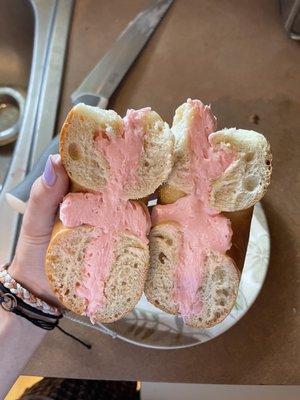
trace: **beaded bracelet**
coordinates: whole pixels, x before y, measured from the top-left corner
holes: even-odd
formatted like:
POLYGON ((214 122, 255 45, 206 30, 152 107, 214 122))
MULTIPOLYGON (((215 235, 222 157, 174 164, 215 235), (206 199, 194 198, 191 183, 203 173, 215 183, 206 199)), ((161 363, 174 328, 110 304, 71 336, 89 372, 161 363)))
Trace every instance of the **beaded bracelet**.
POLYGON ((13 279, 7 271, 8 265, 6 265, 0 268, 0 306, 6 311, 11 312, 24 318, 40 328, 47 330, 51 330, 57 328, 66 335, 83 345, 87 348, 91 350, 91 345, 83 341, 65 330, 59 326, 59 320, 63 317, 63 313, 59 309, 48 304, 35 296, 13 279))
POLYGON ((60 316, 61 312, 58 308, 53 307, 49 305, 45 302, 35 296, 26 289, 24 288, 17 282, 11 277, 6 268, 0 270, 0 281, 5 288, 9 289, 10 293, 16 296, 20 299, 25 303, 34 308, 44 313, 49 314, 56 316, 60 316))
POLYGON ((51 330, 58 326, 59 321, 63 315, 59 309, 51 306, 35 296, 13 279, 7 271, 7 265, 0 269, 0 304, 3 309, 8 312, 11 312, 24 318, 40 328, 47 330, 51 330))

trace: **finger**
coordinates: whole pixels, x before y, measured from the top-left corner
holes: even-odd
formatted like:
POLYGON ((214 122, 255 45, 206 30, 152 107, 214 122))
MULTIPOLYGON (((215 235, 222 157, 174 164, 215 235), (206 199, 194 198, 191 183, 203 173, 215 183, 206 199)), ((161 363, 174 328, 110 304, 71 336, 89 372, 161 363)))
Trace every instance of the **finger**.
POLYGON ((35 237, 51 235, 52 230, 55 220, 58 207, 62 201, 64 196, 68 191, 69 185, 69 180, 61 161, 60 155, 56 154, 57 155, 50 155, 47 161, 43 175, 35 181, 32 187, 28 204, 24 217, 22 227, 22 233, 29 236, 35 237))

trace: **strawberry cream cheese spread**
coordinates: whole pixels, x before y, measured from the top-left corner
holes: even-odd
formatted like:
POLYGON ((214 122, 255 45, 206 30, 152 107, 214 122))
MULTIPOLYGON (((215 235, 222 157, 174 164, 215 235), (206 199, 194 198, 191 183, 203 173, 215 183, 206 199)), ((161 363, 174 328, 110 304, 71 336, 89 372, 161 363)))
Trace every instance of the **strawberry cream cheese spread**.
POLYGON ((216 130, 216 119, 213 115, 209 106, 205 106, 198 100, 187 100, 192 120, 188 134, 190 159, 189 166, 185 179, 190 181, 191 193, 172 204, 164 205, 158 205, 153 209, 151 214, 153 225, 170 221, 179 223, 182 236, 182 245, 179 251, 179 259, 175 274, 174 298, 179 307, 179 311, 184 319, 190 318, 201 311, 202 303, 197 293, 203 281, 205 260, 210 251, 216 251, 224 254, 231 246, 232 231, 230 221, 218 212, 210 207, 209 200, 211 184, 218 178, 235 159, 235 153, 225 146, 219 149, 213 149, 209 142, 209 135, 216 130))
POLYGON ((110 268, 115 259, 114 251, 119 237, 123 234, 133 234, 146 244, 148 243, 147 236, 151 227, 151 222, 147 207, 137 201, 130 201, 124 194, 125 185, 133 185, 137 180, 136 172, 144 147, 144 142, 145 129, 144 118, 151 108, 146 108, 139 110, 129 110, 123 121, 123 133, 117 137, 108 136, 105 132, 95 132, 94 137, 95 148, 105 157, 109 165, 109 173, 107 184, 101 193, 71 193, 66 196, 60 208, 60 218, 64 226, 72 228, 85 224, 95 227, 92 240, 87 244, 84 260, 84 277, 77 290, 77 294, 86 299, 86 313, 92 320, 95 312, 105 306, 105 285, 110 273, 110 268))

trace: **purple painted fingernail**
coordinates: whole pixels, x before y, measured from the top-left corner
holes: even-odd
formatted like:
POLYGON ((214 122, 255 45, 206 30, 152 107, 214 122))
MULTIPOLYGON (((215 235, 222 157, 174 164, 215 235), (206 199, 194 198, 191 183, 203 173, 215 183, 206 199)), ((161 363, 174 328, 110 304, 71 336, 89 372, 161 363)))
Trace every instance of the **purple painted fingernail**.
POLYGON ((44 171, 42 177, 44 181, 48 186, 52 186, 55 184, 57 177, 55 170, 52 163, 51 156, 52 155, 50 155, 47 160, 44 171))

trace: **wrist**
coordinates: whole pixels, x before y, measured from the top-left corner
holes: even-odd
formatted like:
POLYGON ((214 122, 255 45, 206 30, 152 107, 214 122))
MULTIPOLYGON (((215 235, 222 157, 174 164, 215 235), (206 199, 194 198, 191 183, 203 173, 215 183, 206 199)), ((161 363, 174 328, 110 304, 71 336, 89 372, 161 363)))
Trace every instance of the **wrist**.
POLYGON ((35 296, 49 304, 58 308, 62 308, 62 304, 58 300, 51 291, 46 281, 43 285, 36 282, 30 278, 30 274, 28 274, 29 266, 21 265, 15 257, 9 266, 8 271, 11 277, 18 283, 25 288, 31 293, 35 296))
POLYGON ((29 269, 25 266, 21 266, 17 261, 15 257, 9 266, 7 270, 12 278, 22 286, 26 288, 29 292, 40 298, 42 295, 43 299, 43 300, 47 301, 47 293, 44 293, 44 292, 38 283, 34 282, 33 280, 29 279, 28 275, 25 271, 29 269))
POLYGON ((33 353, 45 337, 47 331, 46 331, 35 326, 28 321, 10 312, 5 311, 0 307, 0 341, 1 345, 0 370, 0 398, 4 399, 7 392, 21 373, 33 353))
POLYGON ((47 331, 36 326, 27 320, 13 313, 4 310, 0 306, 0 332, 4 330, 4 331, 11 335, 12 332, 21 332, 26 331, 33 335, 38 339, 42 339, 45 335, 47 331))
POLYGON ((25 271, 26 269, 25 265, 22 269, 19 264, 15 258, 14 258, 12 262, 9 265, 7 269, 12 278, 31 292, 37 295, 36 291, 37 292, 41 291, 40 290, 37 285, 33 282, 29 282, 28 278, 26 277, 26 273, 24 273, 24 269, 25 271))
POLYGON ((62 316, 61 310, 59 308, 53 307, 44 301, 36 297, 12 278, 7 269, 5 268, 0 271, 0 304, 3 310, 17 315, 37 326, 45 330, 52 330, 57 326, 62 316))

